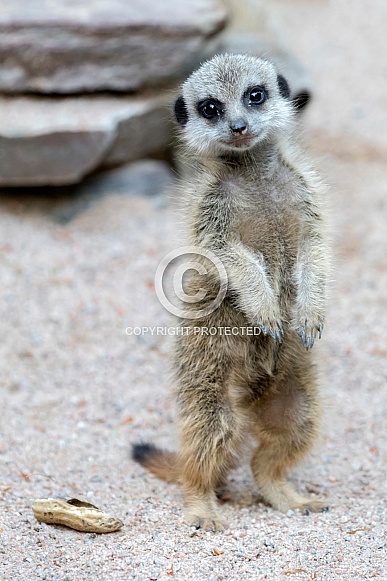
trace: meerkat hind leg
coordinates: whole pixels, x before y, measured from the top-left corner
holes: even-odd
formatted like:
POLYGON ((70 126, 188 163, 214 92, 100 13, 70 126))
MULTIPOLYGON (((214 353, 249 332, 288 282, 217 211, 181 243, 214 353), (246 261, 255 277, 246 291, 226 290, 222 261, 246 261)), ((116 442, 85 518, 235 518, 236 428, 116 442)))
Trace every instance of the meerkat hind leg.
POLYGON ((181 454, 181 482, 184 495, 187 517, 190 525, 207 530, 219 531, 228 528, 228 523, 220 515, 218 509, 218 501, 216 492, 230 465, 233 452, 233 441, 224 442, 224 433, 214 431, 214 425, 205 429, 203 424, 202 430, 198 430, 190 441, 183 442, 181 454))
POLYGON ((275 508, 283 512, 293 509, 300 509, 305 513, 328 510, 326 502, 319 499, 307 498, 300 495, 286 479, 286 474, 289 469, 303 458, 313 443, 317 430, 319 418, 319 407, 317 391, 312 383, 305 389, 296 378, 288 378, 288 380, 280 383, 277 388, 272 389, 264 398, 258 414, 259 418, 258 431, 260 444, 253 454, 251 466, 255 481, 264 499, 275 508))
POLYGON ((228 528, 228 524, 219 514, 216 493, 217 488, 221 486, 229 469, 234 465, 241 437, 238 421, 231 407, 224 402, 223 390, 210 383, 206 389, 201 389, 193 400, 181 410, 179 420, 182 437, 182 446, 180 456, 180 479, 185 499, 187 517, 190 525, 209 530, 221 530, 228 528))

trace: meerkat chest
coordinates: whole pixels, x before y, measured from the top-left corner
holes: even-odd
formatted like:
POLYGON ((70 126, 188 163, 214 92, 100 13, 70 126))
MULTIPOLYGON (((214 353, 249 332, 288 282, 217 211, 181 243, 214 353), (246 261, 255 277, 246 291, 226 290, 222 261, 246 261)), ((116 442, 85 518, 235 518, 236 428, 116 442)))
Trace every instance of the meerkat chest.
POLYGON ((235 210, 234 232, 246 246, 261 253, 267 258, 286 253, 292 255, 296 254, 300 239, 302 227, 302 217, 300 213, 296 195, 297 183, 286 182, 275 179, 267 179, 262 178, 246 180, 238 189, 234 189, 235 196, 233 202, 235 210))

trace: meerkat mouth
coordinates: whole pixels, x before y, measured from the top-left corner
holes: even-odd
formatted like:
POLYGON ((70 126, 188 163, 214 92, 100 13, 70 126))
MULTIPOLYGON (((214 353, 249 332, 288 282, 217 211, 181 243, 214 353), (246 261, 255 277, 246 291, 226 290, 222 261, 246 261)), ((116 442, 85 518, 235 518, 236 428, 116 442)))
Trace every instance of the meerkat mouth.
POLYGON ((245 143, 250 142, 253 138, 253 136, 244 136, 239 138, 235 138, 230 142, 233 143, 245 143))
POLYGON ((223 142, 228 148, 235 149, 243 149, 251 147, 254 143, 254 136, 249 135, 251 136, 245 136, 237 138, 234 138, 227 141, 223 142))

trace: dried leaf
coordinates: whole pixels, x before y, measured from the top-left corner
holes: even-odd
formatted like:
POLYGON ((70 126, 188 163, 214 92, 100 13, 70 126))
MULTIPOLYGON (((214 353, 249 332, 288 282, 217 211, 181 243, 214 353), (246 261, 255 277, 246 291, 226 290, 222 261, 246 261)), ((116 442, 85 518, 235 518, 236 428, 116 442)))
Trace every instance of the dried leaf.
POLYGON ((351 534, 351 535, 356 533, 360 531, 367 531, 371 529, 368 528, 359 528, 351 531, 347 531, 346 534, 351 534))
POLYGON ((375 347, 376 348, 369 349, 368 352, 369 354, 381 357, 385 357, 387 354, 387 353, 386 349, 375 347))
POLYGON ((133 417, 131 416, 126 417, 122 422, 122 426, 123 425, 129 424, 133 422, 133 417))

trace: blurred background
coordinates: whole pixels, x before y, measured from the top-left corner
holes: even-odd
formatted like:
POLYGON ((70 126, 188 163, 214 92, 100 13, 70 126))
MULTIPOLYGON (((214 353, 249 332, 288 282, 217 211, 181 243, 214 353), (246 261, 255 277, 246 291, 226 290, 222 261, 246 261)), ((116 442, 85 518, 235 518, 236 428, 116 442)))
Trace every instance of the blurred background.
POLYGON ((33 2, 24 7, 22 0, 16 0, 5 4, 0 17, 0 140, 0 186, 56 186, 77 184, 93 172, 126 164, 149 156, 170 157, 173 140, 171 117, 171 104, 181 82, 201 62, 218 52, 248 52, 273 58, 289 77, 298 106, 306 105, 310 93, 310 82, 299 60, 291 53, 281 29, 260 1, 247 0, 241 4, 233 0, 223 2, 190 0, 169 4, 160 0, 156 2, 91 0, 79 3, 68 0, 33 2))
MULTIPOLYGON (((32 520, 30 508, 33 497, 77 496, 117 513, 137 533, 133 539, 124 528, 119 541, 125 549, 121 563, 131 575, 133 550, 145 573, 148 561, 144 540, 168 530, 175 538, 186 539, 180 498, 176 490, 151 478, 130 461, 129 442, 146 439, 176 449, 173 403, 169 387, 171 337, 149 333, 126 335, 126 328, 175 325, 154 294, 154 273, 163 256, 181 244, 180 219, 175 210, 176 180, 174 123, 170 111, 180 83, 199 63, 218 52, 246 52, 273 59, 290 84, 305 147, 329 187, 334 265, 330 306, 323 338, 313 349, 321 367, 321 382, 326 410, 322 442, 296 475, 298 488, 329 496, 336 507, 320 524, 329 561, 312 564, 324 579, 382 578, 381 540, 385 520, 386 453, 385 422, 387 366, 387 233, 387 77, 386 2, 371 0, 274 0, 270 3, 257 0, 30 0, 1 0, 0 16, 0 321, 1 328, 0 411, 0 527, 7 549, 1 555, 5 579, 35 578, 40 558, 45 578, 77 578, 62 556, 71 554, 80 537, 51 534, 32 520), (358 551, 356 534, 344 540, 334 532, 336 521, 374 532, 372 539, 363 539, 364 551, 358 551), (50 577, 55 561, 62 563, 62 573, 50 577), (34 553, 37 534, 44 549, 34 553)), ((249 527, 252 515, 268 528, 274 515, 256 503, 247 467, 235 473, 234 505, 223 508, 236 527, 249 527), (248 506, 248 514, 240 512, 237 505, 248 506)), ((105 541, 88 542, 77 564, 87 567, 91 578, 123 579, 121 565, 113 571, 105 554, 105 541)), ((189 556, 183 578, 212 579, 206 563, 183 547, 189 556)), ((271 535, 306 526, 290 519, 271 535)), ((162 557, 154 557, 153 570, 166 571, 162 557)), ((257 564, 252 562, 243 574, 257 575, 257 564)), ((281 579, 281 563, 274 565, 272 578, 281 579)), ((260 567, 267 567, 271 555, 262 555, 260 567)), ((312 549, 303 558, 312 560, 312 549)))

